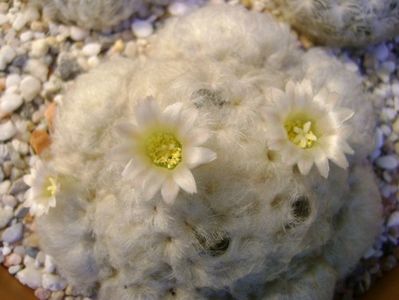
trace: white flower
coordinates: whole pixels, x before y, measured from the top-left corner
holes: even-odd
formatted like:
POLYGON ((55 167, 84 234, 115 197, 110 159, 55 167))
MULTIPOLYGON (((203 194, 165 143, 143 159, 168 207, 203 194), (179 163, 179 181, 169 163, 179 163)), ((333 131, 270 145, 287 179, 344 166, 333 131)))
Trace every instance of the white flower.
POLYGON ((351 130, 343 124, 353 116, 353 111, 347 108, 337 107, 338 95, 330 92, 324 88, 315 95, 310 81, 305 80, 300 83, 294 83, 290 81, 286 84, 285 91, 271 89, 272 105, 266 109, 265 118, 267 125, 267 136, 269 147, 281 154, 282 161, 289 165, 297 165, 301 174, 307 175, 314 163, 323 177, 327 178, 329 171, 329 159, 342 168, 347 168, 348 164, 345 154, 353 154, 353 151, 346 141, 351 130))
POLYGON ((145 199, 150 200, 161 188, 161 194, 165 202, 172 203, 176 198, 180 188, 189 193, 197 193, 195 180, 190 170, 200 165, 213 161, 217 157, 214 152, 201 146, 209 138, 209 131, 203 128, 194 128, 194 124, 197 118, 197 112, 193 110, 183 110, 183 104, 179 102, 166 107, 162 112, 153 98, 148 98, 136 106, 135 117, 135 123, 125 122, 117 124, 117 131, 124 139, 122 145, 115 149, 117 156, 125 158, 128 162, 122 174, 137 183, 141 187, 145 199))
POLYGON ((24 205, 25 207, 29 207, 31 215, 40 216, 48 213, 49 209, 56 206, 56 196, 60 190, 60 184, 56 175, 47 167, 39 160, 37 160, 29 175, 25 175, 23 179, 24 179, 25 183, 30 186, 30 188, 25 195, 26 199, 24 205))

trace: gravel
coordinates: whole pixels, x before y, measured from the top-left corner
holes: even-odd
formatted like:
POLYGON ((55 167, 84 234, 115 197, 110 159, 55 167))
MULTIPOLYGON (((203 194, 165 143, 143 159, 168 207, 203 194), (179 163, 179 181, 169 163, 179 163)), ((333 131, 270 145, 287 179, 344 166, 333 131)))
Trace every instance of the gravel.
MULTIPOLYGON (((40 150, 34 137, 49 130, 49 123, 45 116, 45 111, 50 104, 62 104, 62 94, 79 74, 86 72, 97 65, 105 58, 122 56, 132 58, 144 57, 150 46, 149 37, 154 34, 168 16, 184 15, 203 1, 176 2, 167 6, 155 5, 143 10, 146 14, 101 32, 90 31, 74 26, 57 24, 43 20, 36 8, 26 8, 25 1, 15 0, 10 4, 0 0, 0 226, 0 262, 22 283, 34 289, 35 296, 40 299, 91 300, 70 292, 73 290, 58 273, 52 258, 40 250, 34 231, 34 220, 22 204, 27 187, 22 180, 22 176, 28 173, 34 152, 40 150)), ((348 68, 361 71, 365 88, 375 96, 374 104, 378 123, 375 140, 376 148, 370 158, 374 165, 381 192, 384 209, 384 223, 379 237, 347 280, 339 283, 337 289, 337 299, 349 299, 365 292, 377 279, 397 265, 399 257, 399 204, 398 200, 399 166, 399 39, 360 50, 334 50, 334 54, 347 64, 348 68)), ((262 11, 261 1, 255 1, 252 9, 262 11)))

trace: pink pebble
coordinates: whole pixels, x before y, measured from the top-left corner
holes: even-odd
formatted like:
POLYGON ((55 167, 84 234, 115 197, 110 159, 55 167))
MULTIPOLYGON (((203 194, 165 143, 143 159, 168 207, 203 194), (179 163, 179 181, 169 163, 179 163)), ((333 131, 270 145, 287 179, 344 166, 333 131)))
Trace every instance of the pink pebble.
POLYGON ((46 300, 50 298, 51 294, 51 292, 50 291, 43 288, 37 288, 34 293, 34 294, 38 299, 42 300, 46 300))
POLYGON ((15 253, 13 253, 5 257, 4 264, 7 268, 8 267, 20 264, 22 260, 21 256, 15 253))

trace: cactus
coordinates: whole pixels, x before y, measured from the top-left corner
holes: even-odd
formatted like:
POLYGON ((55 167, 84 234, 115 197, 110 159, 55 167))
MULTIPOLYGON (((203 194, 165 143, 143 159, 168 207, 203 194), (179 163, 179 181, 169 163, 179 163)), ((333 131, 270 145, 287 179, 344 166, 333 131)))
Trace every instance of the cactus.
POLYGON ((122 21, 128 18, 142 7, 144 2, 141 0, 62 0, 33 0, 37 3, 42 6, 46 15, 66 23, 76 24, 79 26, 90 29, 102 29, 117 25, 122 21))
POLYGON ((399 0, 381 0, 377 1, 371 0, 266 0, 267 5, 276 9, 281 13, 284 20, 291 24, 297 29, 312 38, 318 42, 333 46, 363 46, 372 43, 377 43, 393 37, 399 34, 399 0))
POLYGON ((241 8, 223 5, 203 8, 185 17, 170 20, 154 39, 148 60, 116 60, 106 63, 78 78, 66 95, 55 121, 54 140, 45 171, 35 171, 27 182, 32 186, 29 201, 31 206, 38 194, 42 206, 45 195, 57 203, 46 212, 35 206, 33 212, 43 213, 36 221, 42 249, 54 257, 60 272, 74 286, 97 294, 98 299, 262 299, 328 299, 332 297, 335 282, 346 275, 372 243, 380 224, 380 202, 377 188, 366 157, 371 150, 374 124, 370 101, 363 91, 359 77, 334 58, 316 48, 303 53, 286 25, 277 23, 271 16, 247 11, 241 8), (47 178, 35 180, 41 174, 47 178))

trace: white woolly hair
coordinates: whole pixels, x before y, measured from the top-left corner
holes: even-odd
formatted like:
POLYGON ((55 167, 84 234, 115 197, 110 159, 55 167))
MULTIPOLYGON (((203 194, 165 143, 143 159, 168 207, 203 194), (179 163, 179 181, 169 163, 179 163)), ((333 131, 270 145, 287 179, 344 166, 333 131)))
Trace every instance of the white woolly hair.
POLYGON ((144 0, 33 0, 33 3, 42 6, 45 14, 50 17, 66 23, 77 24, 78 26, 90 29, 102 29, 117 25, 122 21, 130 17, 134 13, 140 10, 146 1, 144 0))
POLYGON ((42 247, 55 258, 60 271, 71 283, 86 290, 96 291, 99 299, 242 299, 331 299, 336 280, 346 275, 373 241, 380 227, 380 203, 376 185, 365 156, 371 151, 374 125, 369 98, 363 91, 358 76, 332 57, 318 49, 303 53, 287 26, 276 23, 270 16, 246 11, 241 8, 222 5, 203 8, 185 17, 168 22, 153 41, 150 57, 144 61, 116 60, 104 64, 87 74, 80 76, 68 92, 56 118, 52 156, 52 162, 59 173, 75 178, 78 185, 74 191, 57 199, 57 206, 37 221, 42 247), (139 201, 137 191, 120 176, 124 165, 111 159, 112 149, 121 139, 114 132, 115 123, 132 117, 136 103, 149 95, 153 96, 162 108, 179 100, 200 112, 199 124, 207 121, 214 136, 205 145, 219 154, 217 160, 193 170, 199 193, 190 195, 181 191, 173 205, 164 204, 159 194, 147 202, 139 201), (268 155, 260 110, 270 100, 266 90, 271 87, 283 88, 288 80, 300 81, 310 79, 315 90, 325 87, 343 97, 343 104, 357 113, 347 124, 354 130, 348 142, 355 150, 355 155, 349 157, 350 167, 346 170, 331 165, 328 181, 321 177, 315 168, 305 177, 280 161, 278 154, 268 155))
POLYGON ((380 42, 394 37, 399 34, 399 0, 294 0, 265 0, 269 5, 280 12, 286 22, 287 21, 302 32, 308 35, 319 42, 334 46, 363 46, 372 43, 380 42))

